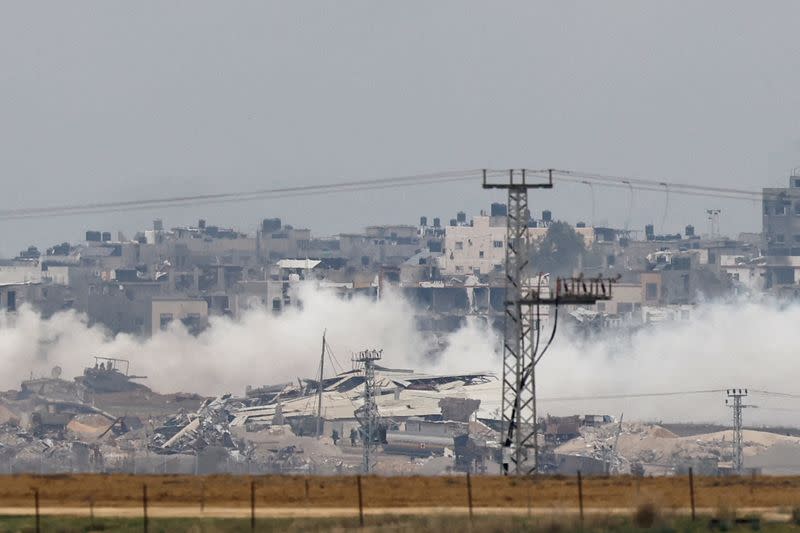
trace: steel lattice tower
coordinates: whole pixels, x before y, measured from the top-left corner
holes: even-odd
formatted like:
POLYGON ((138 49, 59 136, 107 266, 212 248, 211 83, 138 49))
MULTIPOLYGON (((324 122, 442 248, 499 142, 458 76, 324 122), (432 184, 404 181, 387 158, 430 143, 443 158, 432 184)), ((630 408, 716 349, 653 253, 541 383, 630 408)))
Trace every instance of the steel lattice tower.
POLYGON ((354 356, 353 361, 363 366, 364 378, 364 403, 355 413, 356 417, 359 422, 363 449, 362 471, 366 474, 372 471, 374 466, 374 456, 377 449, 377 436, 379 428, 380 417, 375 399, 375 361, 380 360, 382 356, 382 350, 368 349, 360 352, 354 356))
POLYGON ((737 473, 741 473, 743 466, 743 458, 742 454, 743 444, 743 439, 742 432, 743 428, 742 417, 742 410, 748 406, 742 404, 742 399, 748 395, 747 389, 729 389, 726 391, 729 399, 726 399, 726 404, 733 409, 733 459, 734 467, 737 473))
POLYGON ((528 223, 530 216, 528 201, 528 188, 552 188, 552 179, 547 182, 529 183, 526 179, 525 170, 518 171, 510 170, 507 183, 487 184, 485 171, 483 188, 499 188, 508 190, 506 249, 506 279, 501 414, 502 426, 509 436, 504 446, 504 454, 511 456, 503 459, 505 474, 513 466, 514 473, 523 474, 535 468, 535 459, 529 452, 533 446, 536 433, 535 390, 531 374, 535 356, 534 347, 532 306, 523 303, 523 299, 530 298, 532 291, 532 274, 530 270, 530 250, 528 234, 528 223))
POLYGON ((501 412, 502 431, 505 435, 503 449, 502 473, 521 475, 539 471, 535 377, 535 366, 550 346, 555 336, 559 304, 588 305, 611 296, 611 283, 598 278, 590 280, 579 278, 556 280, 555 296, 550 295, 549 276, 533 272, 529 262, 531 254, 528 229, 530 217, 528 189, 553 188, 552 170, 534 172, 539 173, 547 172, 547 182, 527 182, 525 169, 517 171, 508 170, 508 182, 487 183, 487 171, 483 171, 483 188, 508 190, 506 250, 506 273, 501 412), (552 306, 555 310, 549 329, 549 335, 543 337, 541 317, 542 307, 552 306))

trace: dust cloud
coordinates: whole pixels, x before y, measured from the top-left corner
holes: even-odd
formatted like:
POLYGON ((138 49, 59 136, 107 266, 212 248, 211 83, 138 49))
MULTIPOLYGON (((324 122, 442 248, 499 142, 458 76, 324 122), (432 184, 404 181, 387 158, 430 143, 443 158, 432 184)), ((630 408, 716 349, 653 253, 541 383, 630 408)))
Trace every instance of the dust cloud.
POLYGON ((6 388, 17 387, 21 378, 48 375, 54 365, 62 366, 65 376, 79 376, 95 355, 118 357, 131 360, 131 373, 148 376, 144 383, 158 391, 186 391, 210 394, 229 392, 242 393, 245 386, 286 382, 315 375, 318 368, 323 331, 327 330, 327 337, 341 368, 350 369, 352 352, 370 347, 384 348, 387 365, 417 366, 425 349, 422 338, 416 331, 411 306, 393 294, 377 303, 361 296, 342 300, 334 294, 304 286, 297 292, 302 308, 290 308, 278 315, 264 309, 249 310, 238 321, 225 317, 212 317, 208 328, 197 336, 190 335, 178 321, 146 340, 129 334, 109 335, 102 327, 88 325, 85 317, 74 312, 58 313, 46 321, 29 308, 23 308, 17 315, 0 317, 0 357, 4 370, 0 380, 0 386, 6 388))
MULTIPOLYGON (((27 307, 15 315, 0 315, 0 388, 15 389, 24 378, 49 375, 52 366, 62 366, 66 378, 81 374, 95 354, 130 359, 132 373, 149 377, 143 382, 159 392, 243 393, 245 386, 287 382, 316 374, 324 329, 340 368, 350 369, 352 352, 369 347, 384 348, 384 366, 439 372, 491 371, 500 374, 500 336, 479 319, 471 316, 461 329, 442 338, 444 348, 434 360, 426 356, 434 347, 431 338, 416 330, 412 305, 392 292, 379 301, 357 296, 345 300, 330 292, 303 285, 298 294, 303 308, 291 308, 278 315, 263 309, 251 310, 238 319, 212 317, 209 329, 194 337, 178 323, 146 340, 126 334, 111 335, 101 327, 88 325, 85 317, 75 312, 61 312, 46 320, 27 307)), ((541 414, 593 413, 618 415, 624 411, 627 420, 726 422, 730 416, 722 392, 620 399, 573 399, 577 397, 712 390, 734 387, 789 393, 797 393, 795 363, 800 345, 800 306, 780 307, 769 303, 742 302, 699 306, 689 321, 662 324, 624 335, 607 335, 584 338, 561 326, 553 346, 536 370, 541 414)), ((747 402, 759 406, 746 411, 746 424, 796 424, 800 400, 752 393, 747 402)))
MULTIPOLYGON (((781 424, 798 425, 800 400, 754 392, 759 390, 783 393, 798 393, 796 364, 800 335, 800 306, 781 307, 771 302, 706 303, 696 308, 691 320, 660 324, 625 337, 609 335, 590 341, 576 341, 567 332, 559 337, 539 368, 540 398, 702 391, 733 388, 751 389, 746 403, 753 405, 745 414, 745 424, 781 424)), ((731 410, 725 406, 725 392, 655 396, 614 400, 600 399, 567 402, 543 401, 542 406, 560 414, 567 412, 625 414, 626 419, 731 423, 731 410)))

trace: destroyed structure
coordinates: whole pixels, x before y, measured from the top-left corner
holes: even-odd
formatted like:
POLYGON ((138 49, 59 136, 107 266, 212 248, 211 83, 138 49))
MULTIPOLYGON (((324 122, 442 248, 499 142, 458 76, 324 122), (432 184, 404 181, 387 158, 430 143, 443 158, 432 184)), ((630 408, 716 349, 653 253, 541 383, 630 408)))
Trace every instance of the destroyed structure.
MULTIPOLYGON (((124 333, 145 337, 178 325, 194 335, 203 331, 212 315, 238 317, 256 307, 277 314, 297 305, 295 287, 304 281, 346 297, 361 295, 379 300, 390 287, 414 305, 417 327, 435 339, 459 328, 468 318, 478 318, 499 329, 504 314, 507 207, 493 203, 490 210, 471 217, 462 212, 443 224, 440 218, 421 217, 418 224, 370 226, 361 233, 319 237, 276 219, 264 219, 252 234, 199 221, 196 226, 165 227, 161 220, 130 238, 105 231, 88 231, 81 242, 56 244, 43 251, 32 245, 13 259, 0 261, 0 312, 12 316, 25 304, 47 317, 67 308, 85 314, 91 324, 102 324, 111 334, 124 333)), ((365 433, 358 414, 364 399, 362 368, 326 376, 300 378, 298 382, 260 385, 212 399, 174 391, 164 394, 150 390, 145 377, 131 375, 126 360, 99 356, 75 379, 63 378, 57 367, 49 377, 29 377, 18 389, 0 395, 0 470, 12 472, 208 472, 355 473, 363 470, 365 433)), ((617 278, 611 300, 566 307, 562 314, 575 330, 587 332, 658 327, 661 322, 691 320, 698 301, 742 294, 769 294, 788 299, 797 298, 800 263, 795 266, 792 227, 800 176, 792 176, 788 189, 765 190, 763 233, 721 237, 718 222, 702 237, 689 225, 682 234, 657 235, 650 224, 642 232, 576 223, 572 228, 585 247, 577 265, 567 265, 567 272, 617 278)), ((370 438, 375 446, 375 472, 387 473, 499 472, 501 381, 492 373, 432 375, 392 367, 389 358, 375 366, 374 393, 378 429, 370 438)), ((680 436, 659 425, 624 422, 599 413, 556 418, 545 414, 538 422, 542 472, 627 473, 635 475, 668 475, 686 471, 725 473, 731 471, 732 435, 724 430, 680 436)), ((797 438, 747 430, 743 432, 744 467, 773 472, 793 471, 797 438)), ((530 217, 525 232, 533 243, 547 239, 557 223, 549 209, 530 217)))
MULTIPOLYGON (((139 383, 127 381, 85 380, 105 362, 103 372, 118 372, 111 363, 125 367, 123 359, 101 358, 72 381, 63 379, 56 367, 50 377, 32 378, 21 383, 20 389, 0 395, 0 472, 13 473, 127 472, 132 473, 235 473, 354 474, 364 471, 364 413, 364 368, 354 368, 323 379, 303 378, 299 382, 250 387, 239 396, 230 393, 212 399, 184 393, 160 394, 139 383)), ((492 373, 436 375, 375 365, 372 396, 378 416, 370 448, 370 472, 385 474, 417 474, 498 473, 501 454, 501 441, 499 412, 500 382, 492 373)), ((539 420, 541 472, 571 474, 579 470, 585 474, 677 475, 692 467, 698 473, 718 475, 734 472, 733 432, 718 428, 675 429, 637 422, 632 424, 602 413, 559 417, 546 415, 539 420)), ((743 436, 744 467, 768 474, 799 472, 800 437, 745 429, 743 436)))

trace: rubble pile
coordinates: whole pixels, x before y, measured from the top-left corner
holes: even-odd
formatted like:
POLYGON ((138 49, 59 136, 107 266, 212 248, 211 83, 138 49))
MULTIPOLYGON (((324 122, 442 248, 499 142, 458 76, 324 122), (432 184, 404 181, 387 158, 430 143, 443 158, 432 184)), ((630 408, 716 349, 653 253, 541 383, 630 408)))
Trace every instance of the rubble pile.
MULTIPOLYGON (((732 430, 681 437, 658 425, 638 423, 623 423, 620 430, 618 424, 606 424, 601 426, 581 428, 580 435, 556 448, 556 453, 576 455, 609 462, 611 473, 633 473, 638 468, 643 468, 646 474, 663 475, 685 471, 691 465, 697 473, 714 475, 732 459, 732 430)), ((777 444, 799 444, 800 439, 768 432, 745 430, 743 434, 743 453, 745 457, 755 456, 766 451, 777 444)))
POLYGON ((7 423, 0 426, 0 470, 8 473, 21 472, 36 472, 40 473, 97 471, 103 467, 98 445, 56 434, 41 436, 20 428, 16 423, 7 423))
POLYGON ((575 426, 580 435, 555 448, 555 453, 577 455, 595 459, 605 464, 607 472, 611 474, 630 474, 632 465, 636 460, 621 452, 623 435, 630 434, 634 425, 630 424, 620 426, 617 422, 595 426, 575 426))
POLYGON ((679 446, 679 438, 674 434, 659 426, 636 423, 625 423, 621 425, 614 423, 591 427, 581 427, 579 436, 558 447, 556 453, 580 455, 607 462, 610 473, 628 474, 632 472, 632 466, 638 464, 671 465, 684 455, 679 446))
MULTIPOLYGON (((357 414, 363 393, 363 378, 358 371, 343 372, 331 378, 259 387, 238 398, 229 394, 205 399, 193 394, 162 395, 128 382, 135 377, 99 361, 82 376, 103 376, 103 383, 82 379, 87 394, 75 396, 75 385, 61 379, 54 370, 52 378, 31 378, 17 391, 0 392, 0 473, 69 473, 73 472, 299 474, 355 473, 362 469, 363 445, 357 414), (318 415, 320 398, 323 416, 318 415)), ((376 401, 382 421, 374 471, 386 474, 440 474, 450 472, 496 472, 502 457, 501 436, 491 398, 495 397, 497 380, 488 374, 428 375, 400 369, 378 368, 376 378, 381 392, 376 401)), ((558 473, 665 475, 681 473, 692 467, 697 474, 714 475, 731 469, 732 431, 679 436, 658 425, 617 421, 603 414, 547 415, 540 424, 540 451, 543 471, 558 473)), ((800 448, 800 437, 748 430, 744 432, 744 459, 758 459, 750 464, 772 468, 791 462, 800 448)), ((127 361, 105 358, 115 364, 127 361)))
POLYGON ((249 434, 249 443, 248 454, 252 461, 259 465, 259 470, 268 473, 300 474, 357 472, 359 463, 345 464, 342 449, 336 446, 330 437, 322 436, 320 438, 297 436, 288 425, 274 425, 255 434, 249 434))
POLYGON ((233 418, 232 411, 241 407, 240 402, 232 401, 230 393, 211 400, 206 400, 195 413, 188 414, 183 412, 168 418, 165 424, 155 429, 149 444, 149 449, 157 453, 170 454, 193 454, 203 450, 210 446, 225 448, 231 450, 242 450, 244 445, 236 442, 230 431, 230 422, 233 418))

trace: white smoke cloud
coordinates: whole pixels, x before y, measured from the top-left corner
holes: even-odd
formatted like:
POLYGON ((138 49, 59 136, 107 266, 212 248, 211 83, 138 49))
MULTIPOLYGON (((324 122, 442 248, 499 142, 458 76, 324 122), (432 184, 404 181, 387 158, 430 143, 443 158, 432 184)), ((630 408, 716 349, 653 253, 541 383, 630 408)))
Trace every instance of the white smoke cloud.
MULTIPOLYGON (((736 388, 792 393, 798 393, 796 363, 800 338, 800 307, 793 306, 782 309, 771 303, 735 302, 702 305, 690 321, 668 323, 640 331, 628 339, 610 337, 594 342, 573 342, 566 333, 557 340, 538 368, 541 398, 553 397, 682 391, 736 388)), ((560 413, 568 412, 626 414, 626 418, 673 421, 729 422, 731 413, 724 403, 725 393, 718 393, 611 400, 556 402, 542 401, 542 407, 560 413)), ((744 421, 749 424, 786 424, 799 425, 800 401, 752 393, 746 402, 759 406, 747 410, 744 421)))
POLYGON ((361 296, 343 300, 331 292, 319 291, 305 285, 298 290, 303 309, 291 308, 276 316, 265 309, 251 310, 238 320, 221 317, 213 317, 207 330, 195 337, 189 334, 180 323, 173 323, 169 329, 144 339, 125 334, 111 336, 99 326, 89 327, 82 316, 73 312, 60 313, 45 321, 29 308, 23 308, 17 316, 5 316, 0 323, 0 356, 5 370, 0 377, 0 386, 7 388, 18 386, 19 380, 30 375, 48 375, 54 365, 62 366, 65 376, 80 375, 95 355, 118 357, 131 360, 131 373, 149 376, 145 382, 155 390, 167 392, 180 390, 211 394, 230 392, 242 393, 245 386, 278 383, 315 375, 319 360, 323 330, 343 368, 350 368, 351 352, 370 347, 384 348, 387 365, 418 366, 426 347, 415 330, 412 310, 405 301, 391 294, 377 303, 361 296))
MULTIPOLYGON (((30 375, 48 375, 54 365, 62 366, 65 377, 78 376, 96 354, 131 359, 131 373, 148 375, 145 383, 160 392, 189 391, 205 394, 242 393, 245 386, 285 382, 316 375, 323 329, 342 367, 349 368, 351 352, 370 347, 384 348, 384 366, 409 367, 432 372, 500 371, 500 337, 478 318, 469 318, 463 328, 445 338, 448 344, 436 362, 425 358, 431 340, 416 330, 412 306, 394 293, 377 302, 361 296, 347 299, 307 286, 300 289, 302 309, 290 309, 277 316, 266 310, 252 310, 239 319, 213 318, 209 329, 194 338, 178 324, 145 340, 123 334, 113 337, 98 326, 89 327, 84 317, 73 312, 59 313, 46 321, 26 307, 15 316, 0 316, 0 388, 15 388, 30 375)), ((794 393, 799 391, 795 361, 800 347, 800 307, 779 308, 767 303, 740 302, 733 304, 704 304, 690 320, 642 330, 627 338, 610 336, 582 342, 566 329, 560 331, 551 349, 536 369, 541 414, 604 413, 617 415, 624 411, 626 419, 725 422, 731 417, 722 393, 613 400, 553 401, 548 398, 635 393, 705 390, 737 387, 794 393)), ((799 425, 800 401, 752 394, 748 401, 759 406, 745 412, 746 423, 799 425)))

